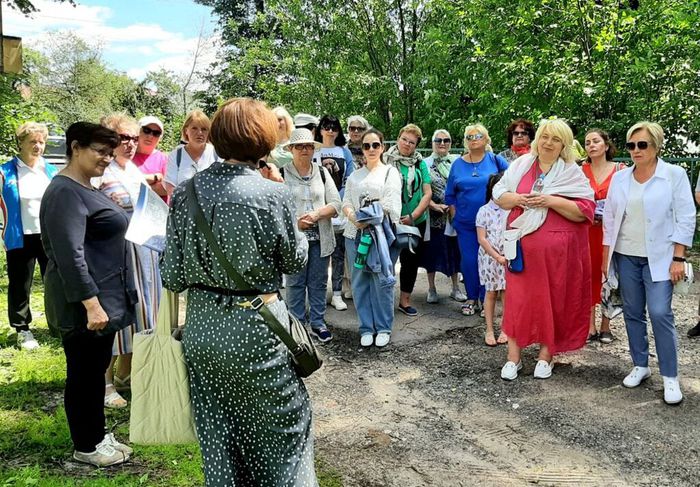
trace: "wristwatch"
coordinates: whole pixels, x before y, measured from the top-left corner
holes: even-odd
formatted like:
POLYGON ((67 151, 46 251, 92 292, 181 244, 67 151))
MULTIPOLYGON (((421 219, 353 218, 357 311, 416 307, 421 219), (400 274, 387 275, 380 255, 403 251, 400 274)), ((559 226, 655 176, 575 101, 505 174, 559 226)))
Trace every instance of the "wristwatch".
POLYGON ((674 262, 686 262, 686 258, 684 257, 680 257, 674 256, 673 259, 674 262))

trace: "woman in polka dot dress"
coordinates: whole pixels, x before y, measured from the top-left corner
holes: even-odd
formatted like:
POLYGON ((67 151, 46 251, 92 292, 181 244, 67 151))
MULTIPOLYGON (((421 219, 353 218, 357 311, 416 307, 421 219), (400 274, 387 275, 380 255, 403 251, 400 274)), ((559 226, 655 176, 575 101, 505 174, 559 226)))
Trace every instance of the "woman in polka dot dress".
MULTIPOLYGON (((188 288, 187 312, 183 343, 190 379, 192 400, 207 486, 317 486, 314 463, 310 400, 304 385, 292 368, 288 351, 255 310, 239 306, 253 298, 250 294, 237 289, 208 247, 204 236, 196 231, 185 189, 182 185, 175 190, 168 222, 167 244, 162 263, 164 286, 178 293, 188 288)), ((284 185, 264 179, 256 169, 258 160, 274 149, 277 138, 277 118, 262 102, 240 98, 229 101, 218 110, 212 123, 211 138, 217 152, 226 162, 217 162, 195 177, 196 192, 206 218, 226 257, 250 287, 263 297, 282 323, 288 324, 286 305, 277 299, 282 273, 296 273, 306 264, 308 244, 302 233, 297 230, 291 193, 284 185)))

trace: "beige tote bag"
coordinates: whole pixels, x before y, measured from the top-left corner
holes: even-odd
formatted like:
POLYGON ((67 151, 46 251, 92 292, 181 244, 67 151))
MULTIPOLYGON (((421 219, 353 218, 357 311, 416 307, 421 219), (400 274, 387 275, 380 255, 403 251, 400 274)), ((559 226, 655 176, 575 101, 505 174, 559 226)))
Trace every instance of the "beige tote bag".
POLYGON ((155 331, 147 330, 134 335, 131 381, 132 392, 130 422, 130 442, 137 444, 184 444, 197 442, 190 397, 189 384, 182 343, 171 335, 171 329, 177 326, 178 312, 178 295, 163 288, 155 331))

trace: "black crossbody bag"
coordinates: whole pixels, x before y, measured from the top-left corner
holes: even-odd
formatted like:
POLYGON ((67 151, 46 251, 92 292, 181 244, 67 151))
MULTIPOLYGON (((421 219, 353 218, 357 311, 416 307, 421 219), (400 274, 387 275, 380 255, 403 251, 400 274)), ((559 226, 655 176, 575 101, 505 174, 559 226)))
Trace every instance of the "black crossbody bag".
MULTIPOLYGON (((250 308, 258 312, 272 332, 285 344, 291 355, 294 368, 297 374, 303 378, 308 377, 322 366, 323 361, 314 344, 308 330, 296 317, 289 313, 290 332, 289 333, 260 296, 255 296, 249 303, 250 308)), ((225 256, 205 218, 203 211, 196 195, 195 186, 195 176, 186 183, 186 190, 189 202, 189 209, 193 218, 198 231, 203 234, 216 258, 225 270, 228 276, 236 285, 237 291, 241 291, 240 296, 251 289, 225 256)))

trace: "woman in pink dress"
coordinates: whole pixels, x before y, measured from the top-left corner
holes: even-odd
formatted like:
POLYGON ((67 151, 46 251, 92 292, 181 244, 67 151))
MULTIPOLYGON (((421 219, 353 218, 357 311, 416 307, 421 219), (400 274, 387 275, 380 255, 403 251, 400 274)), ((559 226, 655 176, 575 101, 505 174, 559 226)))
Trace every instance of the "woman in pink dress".
POLYGON ((547 119, 540 123, 530 153, 513 161, 493 191, 493 197, 499 206, 511 212, 507 220, 504 249, 505 256, 511 260, 506 275, 506 298, 502 328, 508 337, 508 359, 501 372, 502 379, 514 380, 522 367, 521 349, 535 343, 541 345, 533 377, 544 379, 551 377, 553 365, 552 359, 555 354, 581 348, 586 342, 589 324, 591 296, 591 272, 588 245, 588 227, 593 219, 595 204, 588 180, 576 164, 573 146, 573 134, 569 126, 561 119, 547 119), (517 265, 515 247, 523 265, 517 265))

